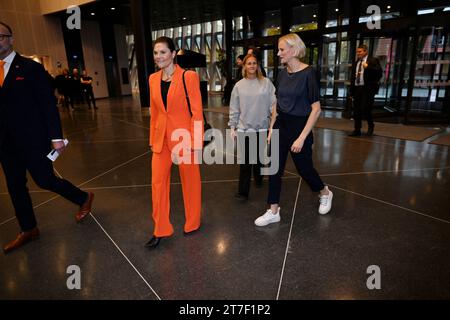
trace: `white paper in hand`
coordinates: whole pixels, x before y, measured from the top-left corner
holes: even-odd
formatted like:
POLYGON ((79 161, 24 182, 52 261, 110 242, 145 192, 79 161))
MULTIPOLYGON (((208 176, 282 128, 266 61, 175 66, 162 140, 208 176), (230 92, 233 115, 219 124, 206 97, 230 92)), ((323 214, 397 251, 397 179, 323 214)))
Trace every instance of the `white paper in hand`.
MULTIPOLYGON (((55 161, 58 158, 59 154, 57 150, 55 149, 54 149, 47 155, 47 159, 48 157, 51 161, 55 161)), ((64 139, 63 141, 65 146, 67 146, 69 142, 67 139, 64 139)))

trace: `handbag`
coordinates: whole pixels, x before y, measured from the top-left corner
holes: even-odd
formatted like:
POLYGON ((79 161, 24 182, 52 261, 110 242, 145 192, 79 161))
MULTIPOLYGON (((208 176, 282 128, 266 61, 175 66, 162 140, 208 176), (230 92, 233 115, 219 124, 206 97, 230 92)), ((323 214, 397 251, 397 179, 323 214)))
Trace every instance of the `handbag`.
MULTIPOLYGON (((209 137, 211 136, 211 132, 208 132, 209 129, 212 129, 212 127, 207 121, 204 113, 203 111, 204 129, 203 146, 205 146, 212 142, 212 140, 210 139, 206 139, 204 138, 209 137)), ((190 100, 188 94, 185 81, 185 73, 188 71, 186 70, 185 70, 182 75, 184 89, 187 102, 189 110, 189 112, 192 118, 192 114, 190 100)))

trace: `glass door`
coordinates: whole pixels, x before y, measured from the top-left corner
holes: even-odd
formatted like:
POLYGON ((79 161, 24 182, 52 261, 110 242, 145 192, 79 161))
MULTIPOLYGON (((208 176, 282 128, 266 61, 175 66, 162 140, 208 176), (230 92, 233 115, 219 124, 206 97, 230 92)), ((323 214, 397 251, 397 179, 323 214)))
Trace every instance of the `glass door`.
POLYGON ((347 90, 350 83, 351 61, 350 42, 347 38, 347 32, 325 34, 323 37, 322 55, 320 67, 320 88, 322 100, 322 105, 342 109, 345 104, 345 99, 347 95, 347 90))
POLYGON ((277 46, 271 45, 266 45, 260 48, 261 52, 262 67, 264 68, 267 77, 274 82, 276 79, 277 74, 277 70, 274 70, 277 68, 278 64, 277 50, 277 46))
POLYGON ((450 85, 449 80, 450 52, 449 29, 431 27, 422 29, 418 39, 418 45, 416 53, 416 63, 414 75, 414 86, 412 94, 412 101, 408 112, 415 113, 432 113, 437 114, 448 113, 448 98, 450 85))
POLYGON ((407 51, 410 46, 410 42, 407 36, 402 37, 393 33, 382 33, 376 36, 368 37, 361 35, 357 42, 357 47, 360 43, 367 45, 369 49, 369 56, 375 57, 379 59, 382 70, 382 77, 380 80, 380 87, 378 92, 375 96, 374 109, 376 110, 374 116, 378 117, 389 116, 397 116, 402 109, 402 96, 407 93, 407 80, 406 85, 402 75, 409 69, 407 65, 410 60, 407 55, 407 51))

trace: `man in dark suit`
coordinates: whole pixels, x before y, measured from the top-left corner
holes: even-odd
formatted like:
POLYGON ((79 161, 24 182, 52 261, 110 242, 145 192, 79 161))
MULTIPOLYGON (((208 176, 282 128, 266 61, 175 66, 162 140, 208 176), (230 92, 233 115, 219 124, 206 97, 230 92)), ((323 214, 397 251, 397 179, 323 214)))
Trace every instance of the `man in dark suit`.
POLYGON ((79 222, 85 218, 90 212, 94 195, 80 190, 68 181, 55 176, 52 163, 47 157, 52 147, 60 153, 65 149, 59 115, 56 105, 56 99, 45 70, 42 65, 21 56, 13 50, 13 35, 11 27, 0 21, 0 160, 5 176, 8 189, 21 230, 15 239, 4 246, 3 251, 7 253, 40 236, 31 200, 27 187, 26 171, 28 171, 33 179, 39 187, 52 191, 80 206, 75 218, 79 222))
POLYGON ((374 57, 368 57, 368 49, 366 45, 362 44, 356 50, 357 60, 352 64, 350 94, 353 98, 354 118, 354 131, 348 135, 351 136, 361 136, 362 117, 365 117, 368 123, 368 130, 367 135, 369 136, 373 135, 374 128, 374 124, 372 116, 372 110, 374 102, 374 96, 378 93, 379 87, 379 81, 382 76, 382 71, 380 63, 378 59, 374 57))

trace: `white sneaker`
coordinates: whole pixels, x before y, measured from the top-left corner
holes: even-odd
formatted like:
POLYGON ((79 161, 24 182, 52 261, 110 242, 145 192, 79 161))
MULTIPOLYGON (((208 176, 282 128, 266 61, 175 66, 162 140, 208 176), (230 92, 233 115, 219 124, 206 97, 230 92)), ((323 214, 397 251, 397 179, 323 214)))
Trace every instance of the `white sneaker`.
POLYGON ((271 210, 272 209, 268 209, 265 214, 264 214, 256 219, 254 223, 255 223, 256 226, 265 226, 269 224, 279 222, 280 220, 280 207, 278 207, 278 210, 276 214, 273 214, 271 210))
POLYGON ((320 203, 319 210, 318 209, 319 214, 325 215, 326 214, 331 210, 332 204, 333 193, 329 190, 327 186, 324 187, 329 191, 329 194, 327 195, 319 195, 319 199, 320 203))

